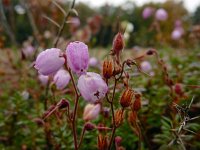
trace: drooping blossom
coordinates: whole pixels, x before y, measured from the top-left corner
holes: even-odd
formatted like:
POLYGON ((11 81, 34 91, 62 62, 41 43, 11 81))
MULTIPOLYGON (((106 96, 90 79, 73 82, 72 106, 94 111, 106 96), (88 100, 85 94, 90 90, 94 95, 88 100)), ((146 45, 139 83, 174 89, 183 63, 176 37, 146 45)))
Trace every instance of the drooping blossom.
POLYGON ((93 120, 97 118, 100 112, 101 107, 100 104, 95 104, 97 105, 93 104, 87 104, 84 109, 83 118, 85 121, 93 120))
POLYGON ((148 7, 144 8, 144 9, 142 13, 142 17, 145 19, 146 19, 152 16, 154 11, 155 10, 151 7, 148 7))
POLYGON ((58 71, 63 65, 65 61, 65 59, 59 55, 61 55, 61 50, 56 48, 52 48, 41 52, 37 57, 36 61, 35 62, 35 66, 34 66, 38 71, 40 74, 45 75, 50 75, 58 71))
POLYGON ((91 103, 94 103, 101 99, 105 97, 105 93, 106 94, 108 90, 108 86, 107 85, 100 75, 96 73, 91 72, 87 72, 87 74, 81 75, 78 80, 78 84, 77 86, 81 94, 85 100, 91 103))
POLYGON ((86 73, 86 72, 88 68, 89 61, 89 57, 88 46, 82 42, 76 41, 74 42, 69 43, 69 44, 66 49, 67 61, 68 64, 72 71, 76 73, 78 75, 80 75, 86 73))
POLYGON ((60 69, 54 76, 53 81, 55 84, 57 88, 57 89, 61 90, 65 88, 68 84, 70 80, 70 77, 69 73, 65 70, 64 69, 60 69))
POLYGON ((44 76, 46 75, 39 74, 38 77, 39 80, 43 86, 46 86, 49 80, 49 76, 44 76))
POLYGON ((142 71, 146 72, 150 72, 152 69, 152 68, 151 64, 147 61, 143 61, 140 66, 141 66, 142 71))
POLYGON ((162 8, 161 8, 157 10, 155 15, 156 19, 160 21, 164 21, 167 20, 168 16, 168 14, 166 10, 162 8))

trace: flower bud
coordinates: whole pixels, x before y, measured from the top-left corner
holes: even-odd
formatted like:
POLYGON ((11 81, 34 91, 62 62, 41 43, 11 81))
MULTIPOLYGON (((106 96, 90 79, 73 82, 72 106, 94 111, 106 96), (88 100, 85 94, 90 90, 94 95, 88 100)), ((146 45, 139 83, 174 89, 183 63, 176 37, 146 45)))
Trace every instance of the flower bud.
POLYGON ((94 67, 96 67, 98 64, 98 59, 94 57, 91 57, 89 60, 89 66, 94 67))
POLYGON ((22 50, 23 55, 24 54, 26 58, 29 57, 33 56, 34 53, 36 49, 31 45, 29 45, 25 46, 22 50))
POLYGON ((109 118, 110 114, 110 108, 106 107, 103 107, 103 108, 102 112, 104 117, 107 118, 109 118))
POLYGON ((42 126, 46 123, 40 118, 35 118, 32 120, 36 123, 37 123, 38 126, 42 126))
POLYGON ((45 75, 50 75, 56 72, 61 68, 65 61, 66 60, 62 57, 60 57, 61 51, 61 50, 56 48, 52 48, 41 52, 37 57, 35 64, 35 66, 34 66, 38 71, 40 74, 45 75))
POLYGON ((57 89, 61 90, 65 88, 68 84, 70 80, 70 76, 68 72, 65 70, 62 69, 58 71, 54 76, 53 81, 55 84, 57 88, 57 89))
POLYGON ((77 41, 73 42, 69 43, 69 44, 66 49, 67 61, 68 64, 72 71, 76 73, 78 75, 80 75, 86 73, 87 69, 88 69, 89 57, 88 46, 82 42, 77 41))
POLYGON ((144 9, 142 13, 143 18, 146 19, 152 16, 152 15, 154 11, 155 10, 151 7, 148 7, 144 8, 144 9))
POLYGON ((49 76, 45 76, 40 74, 39 76, 38 74, 38 78, 42 85, 45 86, 47 85, 49 80, 49 76))
POLYGON ((108 86, 107 85, 100 75, 96 73, 91 72, 87 72, 87 74, 83 75, 80 76, 78 80, 78 84, 77 86, 81 94, 85 100, 91 103, 94 103, 101 99, 105 97, 105 93, 106 94, 108 90, 108 86))
POLYGON ((161 8, 157 10, 155 15, 156 19, 160 21, 163 21, 167 20, 168 16, 168 14, 165 9, 161 8))
POLYGON ((91 131, 95 129, 95 125, 89 122, 87 122, 84 126, 85 130, 87 131, 91 131))
POLYGON ((174 89, 175 93, 179 95, 180 96, 182 96, 184 94, 183 89, 183 85, 179 83, 176 83, 174 87, 174 89))
POLYGON ((132 91, 130 88, 127 88, 123 93, 120 100, 120 103, 122 107, 129 107, 131 103, 132 99, 134 95, 133 89, 132 91))
POLYGON ((93 120, 97 118, 100 112, 101 107, 100 104, 95 104, 97 105, 91 104, 87 104, 84 109, 83 118, 85 121, 93 120))
POLYGON ((132 110, 135 111, 139 111, 139 110, 141 107, 141 95, 140 94, 136 94, 135 96, 135 100, 132 106, 132 110))
POLYGON ((118 32, 115 36, 113 42, 113 46, 112 47, 114 54, 119 55, 119 53, 123 50, 124 46, 124 38, 122 33, 120 32, 118 32))
POLYGON ((111 60, 105 60, 103 63, 103 74, 104 78, 109 79, 111 76, 112 78, 113 72, 113 64, 111 60))
POLYGON ((182 34, 179 30, 175 29, 174 29, 171 35, 171 38, 174 40, 179 40, 181 38, 182 34))
POLYGON ((69 107, 69 102, 67 100, 63 99, 62 99, 57 103, 58 109, 61 109, 69 107))
POLYGON ((116 136, 115 139, 115 144, 118 146, 120 146, 122 141, 122 138, 120 136, 116 136))
POLYGON ((152 69, 152 68, 151 64, 147 61, 143 61, 141 64, 141 67, 142 71, 147 72, 151 71, 152 69))
POLYGON ((124 118, 123 111, 124 110, 119 109, 117 111, 116 109, 115 116, 115 126, 118 127, 122 124, 124 118))

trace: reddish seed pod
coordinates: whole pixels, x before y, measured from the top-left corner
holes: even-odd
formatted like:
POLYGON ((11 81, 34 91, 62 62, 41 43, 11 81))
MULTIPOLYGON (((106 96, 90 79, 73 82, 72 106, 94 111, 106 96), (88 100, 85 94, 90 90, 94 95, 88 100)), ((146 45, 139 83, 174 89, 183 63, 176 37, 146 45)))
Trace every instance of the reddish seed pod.
POLYGON ((107 136, 102 136, 104 135, 100 134, 98 136, 98 150, 104 150, 108 149, 108 140, 107 136))
POLYGON ((129 88, 127 88, 123 93, 120 100, 120 103, 122 107, 129 107, 131 104, 132 99, 134 95, 134 91, 129 88))
POLYGON ((113 62, 110 60, 105 60, 103 63, 103 74, 104 78, 108 79, 112 77, 113 73, 113 62))
POLYGON ((139 111, 141 107, 141 95, 140 94, 136 94, 135 96, 135 100, 132 106, 132 110, 135 111, 139 111))
POLYGON ((118 32, 115 36, 113 42, 113 48, 112 46, 114 54, 118 54, 123 50, 124 46, 124 38, 122 33, 120 32, 118 32))
POLYGON ((115 123, 116 127, 118 127, 122 124, 124 117, 123 111, 121 109, 117 109, 119 110, 116 110, 115 115, 115 123))

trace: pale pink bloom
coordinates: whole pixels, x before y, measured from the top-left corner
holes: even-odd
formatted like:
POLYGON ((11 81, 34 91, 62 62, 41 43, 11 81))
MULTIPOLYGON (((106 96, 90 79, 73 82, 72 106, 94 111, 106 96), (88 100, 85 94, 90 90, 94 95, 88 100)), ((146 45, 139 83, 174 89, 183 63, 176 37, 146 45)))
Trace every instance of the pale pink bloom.
POLYGON ((87 104, 84 109, 83 118, 85 121, 93 120, 97 118, 100 112, 101 108, 100 104, 95 104, 97 105, 91 104, 87 104))

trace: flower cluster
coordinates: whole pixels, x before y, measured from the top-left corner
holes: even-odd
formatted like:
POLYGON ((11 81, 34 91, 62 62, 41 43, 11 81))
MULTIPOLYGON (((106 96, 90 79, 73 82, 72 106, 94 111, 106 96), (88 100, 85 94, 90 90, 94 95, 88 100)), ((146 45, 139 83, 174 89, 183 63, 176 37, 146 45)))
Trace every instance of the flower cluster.
MULTIPOLYGON (((141 95, 132 89, 132 88, 129 84, 129 74, 125 70, 125 64, 129 67, 135 65, 139 68, 134 60, 129 59, 124 61, 121 60, 121 54, 124 47, 124 38, 123 34, 119 31, 114 38, 111 53, 111 57, 104 60, 102 68, 102 76, 97 73, 88 71, 89 66, 95 66, 99 62, 93 58, 90 58, 89 55, 88 46, 84 43, 79 41, 71 42, 67 45, 65 52, 57 48, 48 49, 42 52, 37 56, 34 67, 36 68, 39 74, 39 79, 44 86, 55 85, 58 90, 62 90, 66 88, 71 79, 72 84, 75 94, 74 109, 72 111, 70 104, 68 100, 62 99, 56 104, 52 105, 49 109, 47 109, 42 119, 47 119, 51 114, 55 113, 59 110, 67 110, 67 115, 68 119, 71 123, 74 137, 74 145, 75 149, 78 149, 76 128, 75 124, 79 98, 82 97, 86 103, 83 113, 82 119, 84 120, 83 134, 87 131, 91 131, 98 128, 99 132, 106 130, 112 130, 112 135, 109 137, 105 137, 101 134, 98 135, 98 145, 99 149, 111 149, 116 129, 120 127, 123 122, 125 118, 125 111, 131 110, 136 115, 141 107, 141 95), (110 117, 109 112, 112 111, 112 128, 106 127, 103 123, 99 125, 94 125, 91 121, 98 118, 100 112, 105 119, 110 117), (119 99, 119 108, 114 109, 114 104, 117 86, 121 80, 125 88, 121 95, 119 99), (104 106, 104 102, 108 102, 110 108, 104 106), (114 81, 114 86, 110 86, 108 85, 114 81), (109 88, 112 88, 109 93, 109 88), (107 101, 104 101, 105 98, 107 101), (76 76, 77 78, 73 77, 76 76)), ((146 71, 152 70, 150 64, 144 62, 141 66, 141 70, 146 71)), ((117 147, 123 148, 118 141, 117 147)), ((80 136, 83 138, 84 134, 80 136)))
POLYGON ((38 71, 39 75, 39 79, 43 85, 47 85, 48 82, 51 76, 53 76, 53 80, 52 83, 55 84, 58 90, 63 90, 68 84, 71 78, 69 72, 73 72, 79 77, 77 85, 77 87, 81 95, 84 99, 86 101, 90 103, 94 103, 94 109, 87 111, 92 108, 93 105, 87 107, 86 105, 84 116, 84 120, 91 120, 97 118, 93 116, 95 116, 100 113, 100 105, 95 103, 97 103, 101 101, 105 96, 105 95, 108 91, 108 86, 99 74, 92 72, 87 72, 89 63, 89 57, 88 46, 82 42, 76 41, 68 44, 66 48, 66 52, 64 53, 59 49, 58 48, 54 48, 48 49, 40 53, 37 58, 35 62, 35 67, 38 71), (95 115, 92 113, 96 111, 95 115), (63 68, 66 67, 65 69, 63 68))

